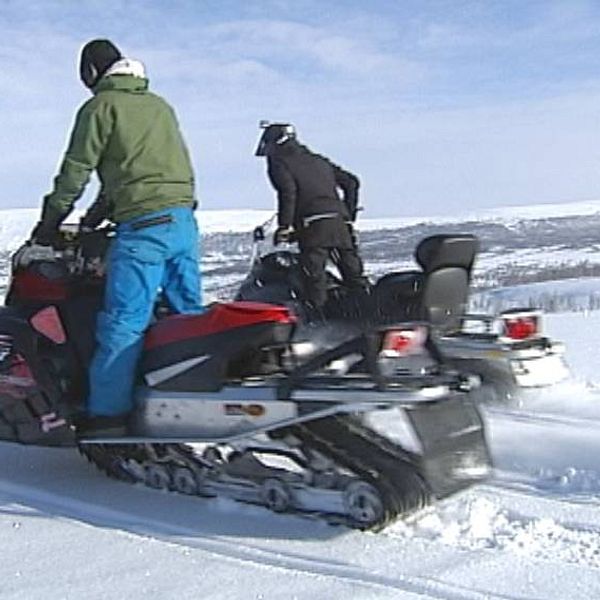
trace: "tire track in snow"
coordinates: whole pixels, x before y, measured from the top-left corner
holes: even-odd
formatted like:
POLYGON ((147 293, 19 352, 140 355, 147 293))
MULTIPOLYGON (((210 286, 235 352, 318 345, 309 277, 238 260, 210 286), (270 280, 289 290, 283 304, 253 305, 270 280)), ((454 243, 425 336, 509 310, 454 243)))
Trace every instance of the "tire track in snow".
POLYGON ((575 468, 570 468, 560 472, 555 473, 551 471, 539 473, 535 476, 528 475, 512 472, 497 471, 493 480, 486 483, 487 487, 497 488, 501 490, 508 490, 532 497, 548 499, 560 504, 565 505, 594 507, 600 509, 600 473, 579 470, 575 468))
POLYGON ((522 423, 553 426, 568 427, 588 431, 593 431, 598 433, 600 440, 600 419, 586 417, 569 414, 558 414, 555 412, 548 412, 536 411, 514 408, 504 408, 485 406, 483 409, 485 415, 490 415, 495 419, 504 419, 522 423))
POLYGON ((562 415, 555 412, 537 412, 507 408, 486 407, 485 413, 492 452, 496 466, 496 476, 492 484, 498 487, 506 488, 541 497, 551 497, 560 503, 595 505, 600 505, 600 420, 573 415, 562 415))
MULTIPOLYGON (((395 577, 375 574, 362 567, 299 555, 281 550, 269 550, 238 541, 233 542, 215 535, 207 536, 200 532, 157 520, 147 521, 134 512, 112 509, 53 493, 40 491, 24 485, 0 481, 0 502, 15 505, 24 504, 31 508, 63 519, 80 521, 89 526, 118 528, 123 535, 135 535, 158 540, 162 543, 193 548, 223 559, 260 567, 290 571, 310 576, 331 578, 379 591, 404 592, 427 598, 443 600, 516 600, 513 596, 476 590, 431 578, 399 574, 395 577)), ((372 536, 377 534, 357 533, 355 535, 372 536)))

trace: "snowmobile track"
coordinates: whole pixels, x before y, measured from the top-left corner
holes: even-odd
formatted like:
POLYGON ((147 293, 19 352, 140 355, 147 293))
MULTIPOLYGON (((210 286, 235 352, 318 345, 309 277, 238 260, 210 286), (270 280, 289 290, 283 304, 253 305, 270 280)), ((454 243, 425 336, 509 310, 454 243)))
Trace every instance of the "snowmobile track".
POLYGON ((350 417, 335 416, 308 424, 301 429, 308 429, 312 438, 312 444, 316 444, 346 467, 368 480, 380 490, 388 501, 386 518, 373 528, 380 529, 400 516, 409 514, 426 506, 432 500, 423 480, 419 475, 417 466, 409 461, 407 453, 369 428, 364 427, 359 421, 350 417))
MULTIPOLYGON (((327 456, 337 465, 353 472, 357 477, 373 486, 379 493, 383 502, 382 513, 376 520, 365 523, 334 513, 312 511, 308 514, 319 516, 335 524, 342 523, 355 528, 378 531, 399 517, 407 515, 428 505, 432 498, 419 472, 418 463, 410 461, 411 455, 363 425, 356 419, 338 416, 325 418, 287 428, 279 433, 291 434, 302 441, 303 446, 327 456)), ((190 473, 197 473, 203 466, 190 448, 184 444, 87 444, 79 445, 79 451, 103 472, 111 477, 134 483, 139 482, 150 486, 173 489, 172 485, 158 481, 153 484, 140 474, 153 464, 183 469, 190 473)), ((204 495, 193 490, 192 495, 204 495)))

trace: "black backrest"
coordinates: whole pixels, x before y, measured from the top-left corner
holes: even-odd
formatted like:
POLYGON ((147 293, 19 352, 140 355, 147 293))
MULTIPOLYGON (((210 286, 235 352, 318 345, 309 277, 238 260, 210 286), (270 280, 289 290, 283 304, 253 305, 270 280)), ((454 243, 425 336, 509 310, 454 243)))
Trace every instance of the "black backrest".
POLYGON ((473 265, 479 246, 479 242, 475 236, 468 234, 441 234, 426 238, 420 242, 416 249, 415 256, 417 261, 426 275, 423 290, 422 305, 425 310, 427 319, 435 326, 446 329, 450 329, 457 325, 460 315, 465 312, 468 295, 468 289, 473 265))

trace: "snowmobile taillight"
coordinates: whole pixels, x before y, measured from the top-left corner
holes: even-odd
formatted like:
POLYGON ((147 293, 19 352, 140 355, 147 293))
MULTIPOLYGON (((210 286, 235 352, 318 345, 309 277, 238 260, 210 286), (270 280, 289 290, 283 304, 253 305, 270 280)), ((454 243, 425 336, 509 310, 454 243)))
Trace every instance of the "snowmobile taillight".
POLYGON ((500 315, 501 323, 502 327, 500 337, 508 341, 521 341, 533 338, 538 337, 541 332, 541 314, 533 312, 524 312, 520 313, 514 312, 508 312, 500 315))
POLYGON ((380 354, 382 357, 397 358, 420 353, 427 338, 427 328, 423 325, 417 325, 408 327, 396 328, 388 330, 384 333, 380 354))
POLYGON ((30 319, 30 323, 35 330, 57 344, 64 344, 67 338, 56 306, 49 306, 35 313, 30 319))

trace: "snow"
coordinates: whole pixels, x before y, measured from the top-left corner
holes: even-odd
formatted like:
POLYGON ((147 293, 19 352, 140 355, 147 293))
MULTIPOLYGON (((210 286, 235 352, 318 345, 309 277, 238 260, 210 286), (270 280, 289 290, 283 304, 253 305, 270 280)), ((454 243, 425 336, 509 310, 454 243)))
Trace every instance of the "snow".
MULTIPOLYGON (((442 502, 406 520, 396 522, 378 534, 353 531, 311 519, 279 514, 221 499, 191 498, 108 480, 73 450, 33 448, 0 443, 0 598, 35 600, 127 598, 307 599, 336 598, 424 600, 543 599, 600 598, 600 378, 597 334, 600 329, 600 310, 546 315, 546 333, 565 343, 572 375, 568 380, 549 389, 529 390, 513 402, 483 409, 496 471, 492 480, 442 502)), ((598 278, 521 286, 497 291, 516 303, 533 293, 558 291, 583 297, 600 288, 598 278)), ((269 218, 269 211, 200 212, 206 230, 246 230, 269 218)), ((18 245, 39 214, 34 209, 0 213, 0 247, 18 245)), ((600 203, 588 203, 577 210, 600 211, 600 203)), ((555 211, 576 210, 570 204, 555 211)), ((501 212, 506 220, 517 213, 501 212)), ((536 215, 536 206, 524 211, 536 215)))
POLYGON ((590 308, 590 303, 594 304, 593 308, 597 308, 598 304, 595 300, 600 300, 600 277, 589 277, 580 279, 566 279, 555 281, 538 282, 498 288, 472 295, 472 301, 482 298, 486 300, 487 305, 503 309, 532 306, 541 307, 548 306, 553 299, 564 298, 571 310, 583 310, 590 308))
POLYGON ((600 312, 548 315, 547 330, 566 342, 573 375, 570 380, 549 390, 532 390, 515 404, 486 409, 486 417, 497 474, 491 481, 443 502, 409 520, 396 522, 379 534, 355 532, 307 518, 273 514, 260 507, 243 506, 232 501, 184 497, 106 479, 74 451, 41 449, 0 443, 0 536, 3 551, 0 563, 0 597, 12 599, 129 598, 340 598, 466 599, 503 598, 560 599, 600 597, 600 376, 596 369, 594 332, 600 327, 600 312))

